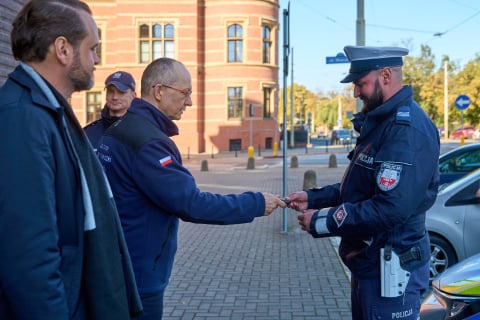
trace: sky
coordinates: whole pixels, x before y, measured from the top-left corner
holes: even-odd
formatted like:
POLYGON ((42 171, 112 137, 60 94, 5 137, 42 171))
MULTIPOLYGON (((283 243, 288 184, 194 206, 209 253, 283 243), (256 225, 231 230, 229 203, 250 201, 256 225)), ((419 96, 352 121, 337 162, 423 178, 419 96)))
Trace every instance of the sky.
MULTIPOLYGON (((408 48, 412 57, 419 57, 421 52, 421 45, 428 45, 432 50, 437 68, 442 68, 441 59, 445 55, 462 66, 480 54, 480 0, 364 0, 365 36, 365 46, 400 46, 408 48)), ((283 50, 284 26, 284 9, 290 8, 290 49, 289 72, 287 79, 287 86, 291 85, 292 73, 292 54, 293 56, 293 82, 307 87, 312 92, 343 91, 345 85, 338 82, 348 73, 349 63, 326 64, 326 56, 331 57, 343 52, 344 45, 356 45, 357 0, 280 0, 279 19, 280 23, 279 38, 279 58, 280 64, 279 81, 280 87, 284 86, 283 50)))

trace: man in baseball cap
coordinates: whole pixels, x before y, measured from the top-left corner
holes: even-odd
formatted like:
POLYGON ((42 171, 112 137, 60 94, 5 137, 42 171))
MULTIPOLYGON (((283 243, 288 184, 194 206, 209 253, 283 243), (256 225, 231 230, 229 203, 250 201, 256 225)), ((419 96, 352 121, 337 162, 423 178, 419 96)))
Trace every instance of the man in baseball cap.
POLYGON ((122 71, 119 71, 114 73, 107 77, 105 81, 105 87, 112 85, 122 92, 126 92, 130 89, 135 92, 135 81, 130 73, 122 71))
POLYGON ((98 147, 98 143, 100 139, 109 126, 115 122, 125 114, 132 101, 136 97, 135 86, 135 81, 133 77, 130 73, 123 71, 117 71, 107 77, 105 81, 106 97, 106 103, 101 114, 101 118, 87 125, 84 129, 95 151, 98 147))

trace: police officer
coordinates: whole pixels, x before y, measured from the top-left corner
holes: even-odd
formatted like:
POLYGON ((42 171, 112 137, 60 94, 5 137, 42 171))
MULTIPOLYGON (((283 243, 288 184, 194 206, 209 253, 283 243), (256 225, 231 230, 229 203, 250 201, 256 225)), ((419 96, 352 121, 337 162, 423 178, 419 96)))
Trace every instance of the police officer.
POLYGON ((436 198, 439 181, 438 169, 439 147, 439 137, 435 126, 425 113, 412 98, 413 91, 411 87, 402 85, 402 56, 409 54, 407 49, 395 47, 346 46, 344 50, 351 64, 350 72, 341 82, 354 84, 354 96, 362 100, 363 108, 352 121, 355 129, 359 134, 355 148, 349 155, 350 163, 340 183, 319 188, 292 193, 286 198, 291 200, 290 207, 302 212, 298 217, 301 228, 316 237, 341 236, 339 251, 341 259, 351 272, 352 319, 417 319, 420 306, 420 298, 429 285, 429 240, 425 225, 425 214, 436 198))
POLYGON ((99 140, 108 127, 125 114, 132 101, 136 97, 135 86, 135 81, 133 77, 130 73, 123 71, 117 71, 108 76, 105 81, 106 99, 106 103, 101 113, 101 118, 87 125, 84 130, 95 150, 97 149, 99 140))

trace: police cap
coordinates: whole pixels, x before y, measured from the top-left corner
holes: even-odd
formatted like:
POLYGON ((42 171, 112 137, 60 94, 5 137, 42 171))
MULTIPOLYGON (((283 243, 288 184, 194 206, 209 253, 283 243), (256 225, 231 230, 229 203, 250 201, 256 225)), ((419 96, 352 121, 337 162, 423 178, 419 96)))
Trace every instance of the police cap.
POLYGON ((386 67, 403 66, 402 56, 408 55, 408 49, 399 47, 383 47, 361 46, 345 46, 344 49, 345 53, 351 64, 349 74, 344 79, 339 82, 344 83, 348 83, 353 82, 367 75, 370 71, 380 69, 386 67))

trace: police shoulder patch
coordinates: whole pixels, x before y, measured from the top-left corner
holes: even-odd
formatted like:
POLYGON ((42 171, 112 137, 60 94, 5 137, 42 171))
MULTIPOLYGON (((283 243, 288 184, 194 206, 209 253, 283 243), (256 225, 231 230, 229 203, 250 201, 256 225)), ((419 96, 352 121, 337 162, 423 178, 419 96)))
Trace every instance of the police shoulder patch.
POLYGON ((402 106, 397 109, 396 117, 396 121, 397 123, 410 124, 411 121, 410 108, 409 106, 402 106))
POLYGON ((383 191, 389 191, 395 188, 399 184, 400 180, 400 175, 403 169, 403 165, 397 163, 383 162, 380 167, 376 179, 377 186, 383 191))

